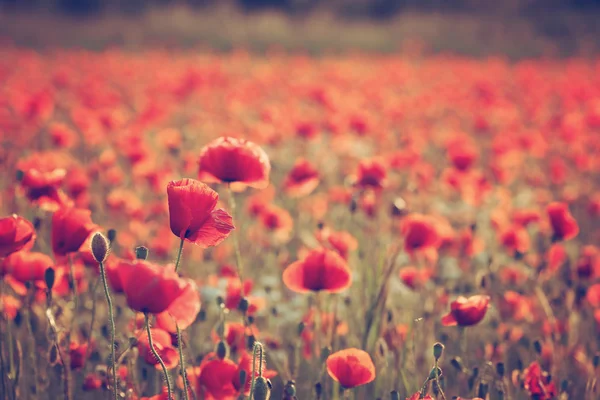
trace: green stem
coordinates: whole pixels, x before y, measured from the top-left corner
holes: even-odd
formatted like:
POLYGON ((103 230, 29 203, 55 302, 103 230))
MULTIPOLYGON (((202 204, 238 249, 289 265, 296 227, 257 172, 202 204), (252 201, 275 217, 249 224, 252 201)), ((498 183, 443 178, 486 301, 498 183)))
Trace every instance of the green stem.
POLYGON ((439 378, 438 361, 439 360, 435 360, 434 368, 435 372, 435 380, 440 394, 443 400, 446 400, 446 397, 441 385, 439 378))
POLYGON ((253 356, 252 361, 253 365, 252 369, 251 386, 249 397, 249 400, 252 400, 255 386, 256 376, 256 364, 257 352, 259 352, 260 356, 259 374, 262 376, 262 363, 263 351, 262 346, 259 342, 255 342, 253 350, 253 356))
POLYGON ((111 324, 111 357, 113 384, 114 399, 118 400, 118 386, 116 366, 115 343, 115 331, 116 331, 114 318, 112 301, 109 290, 106 277, 106 273, 105 268, 103 263, 99 263, 100 271, 105 295, 107 302, 110 322, 111 324))
POLYGON ((171 400, 172 398, 172 391, 171 384, 167 368, 162 359, 156 350, 154 345, 150 328, 149 318, 147 313, 144 313, 146 329, 147 331, 148 341, 150 349, 155 358, 157 359, 160 364, 162 368, 167 388, 168 399, 171 400))
POLYGON ((175 266, 175 272, 177 272, 180 264, 181 258, 182 253, 184 244, 184 239, 181 239, 178 251, 178 253, 175 266))
POLYGON ((30 311, 31 305, 31 300, 34 295, 33 288, 28 298, 28 303, 24 309, 24 316, 26 325, 27 333, 29 337, 30 355, 30 361, 32 365, 32 377, 34 384, 31 388, 33 395, 37 394, 38 376, 37 364, 36 349, 36 342, 31 320, 32 316, 30 311))
MULTIPOLYGON (((236 262, 237 270, 240 281, 243 286, 243 274, 244 270, 243 267, 243 263, 240 250, 239 239, 239 230, 236 229, 232 234, 233 238, 234 249, 236 258, 236 262)), ((235 222, 236 218, 236 203, 234 194, 230 186, 228 186, 229 198, 229 203, 232 215, 235 222)))
POLYGON ((187 375, 185 367, 185 363, 183 351, 183 343, 181 335, 181 330, 176 322, 177 335, 178 347, 179 354, 181 374, 183 380, 184 392, 184 400, 188 400, 188 394, 187 375))
POLYGON ((91 353, 92 347, 93 331, 96 313, 96 294, 97 288, 100 282, 100 279, 97 279, 92 289, 92 302, 91 319, 88 339, 87 342, 87 348, 86 353, 85 360, 86 366, 91 353))

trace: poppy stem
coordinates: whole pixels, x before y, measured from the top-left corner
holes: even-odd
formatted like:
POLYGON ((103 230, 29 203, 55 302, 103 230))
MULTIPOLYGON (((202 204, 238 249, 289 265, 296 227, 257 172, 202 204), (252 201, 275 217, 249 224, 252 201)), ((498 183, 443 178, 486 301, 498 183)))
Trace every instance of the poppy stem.
POLYGON ((38 378, 37 362, 36 351, 36 342, 32 324, 31 304, 35 295, 35 288, 31 287, 28 294, 26 307, 25 305, 24 310, 24 316, 28 337, 29 335, 30 357, 30 361, 32 365, 32 378, 34 383, 31 388, 31 391, 34 396, 37 394, 38 378))
MULTIPOLYGON (((240 280, 243 286, 243 261, 241 256, 239 240, 239 234, 237 228, 236 231, 232 233, 233 239, 234 248, 236 259, 237 272, 240 280)), ((232 190, 230 185, 228 185, 229 200, 229 204, 234 221, 237 221, 236 204, 234 192, 232 190)))
POLYGON ((86 366, 89 359, 91 353, 92 345, 91 347, 93 336, 93 331, 95 319, 96 311, 96 291, 101 279, 97 279, 92 289, 92 302, 91 319, 88 339, 87 342, 87 348, 85 358, 86 366))
POLYGON ((181 258, 182 253, 184 244, 184 239, 181 239, 179 247, 176 261, 175 266, 175 272, 177 272, 180 264, 181 258))
POLYGON ((160 364, 162 368, 167 388, 168 400, 172 400, 172 391, 171 384, 167 368, 162 359, 156 350, 153 341, 150 326, 149 318, 148 313, 144 313, 146 329, 147 331, 148 341, 151 352, 160 364))
POLYGON ((104 263, 100 262, 99 264, 102 281, 105 295, 107 302, 108 309, 111 326, 111 367, 112 371, 114 399, 117 400, 118 398, 118 386, 116 366, 115 345, 115 331, 116 331, 114 318, 112 301, 109 290, 106 277, 106 273, 104 263))
MULTIPOLYGON (((177 341, 180 361, 180 367, 181 371, 180 372, 182 377, 184 389, 184 399, 187 400, 189 399, 188 394, 187 376, 185 366, 185 361, 183 351, 183 344, 181 334, 181 330, 176 322, 177 337, 177 341)), ((182 242, 183 244, 183 239, 182 242)), ((180 248, 181 249, 182 245, 180 248)))

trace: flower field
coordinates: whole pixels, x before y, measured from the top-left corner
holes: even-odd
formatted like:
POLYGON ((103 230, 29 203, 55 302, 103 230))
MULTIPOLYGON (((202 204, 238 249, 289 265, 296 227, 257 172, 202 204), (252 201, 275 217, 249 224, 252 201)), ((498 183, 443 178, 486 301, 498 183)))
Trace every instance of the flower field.
POLYGON ((600 367, 600 60, 579 58, 508 61, 502 58, 479 59, 446 55, 389 54, 302 55, 271 51, 258 56, 241 50, 224 53, 169 50, 49 50, 41 52, 5 46, 0 49, 0 357, 0 399, 183 399, 187 400, 344 399, 599 399, 600 367))

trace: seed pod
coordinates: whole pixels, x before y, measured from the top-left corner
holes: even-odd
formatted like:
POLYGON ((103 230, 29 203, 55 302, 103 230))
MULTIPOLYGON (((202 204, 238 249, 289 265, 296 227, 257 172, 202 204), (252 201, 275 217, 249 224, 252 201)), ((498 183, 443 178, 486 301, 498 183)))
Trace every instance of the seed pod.
POLYGON ((228 344, 221 340, 217 344, 215 352, 218 358, 222 360, 228 357, 229 351, 228 344))
POLYGON ((51 291, 54 285, 55 281, 55 270, 50 267, 45 270, 44 277, 45 282, 47 287, 49 291, 51 291))
POLYGON ((107 232, 107 237, 110 243, 113 244, 116 239, 117 231, 114 229, 109 229, 107 232))
POLYGON ((142 260, 146 260, 148 257, 148 252, 149 254, 148 248, 147 248, 143 246, 140 246, 135 249, 136 257, 137 259, 142 260))
POLYGON ((94 258, 98 263, 103 263, 108 256, 110 249, 110 243, 108 239, 100 232, 96 232, 92 237, 91 246, 91 251, 94 258))
POLYGON ((440 359, 443 353, 444 349, 444 345, 438 342, 434 344, 433 349, 433 354, 436 361, 440 359))

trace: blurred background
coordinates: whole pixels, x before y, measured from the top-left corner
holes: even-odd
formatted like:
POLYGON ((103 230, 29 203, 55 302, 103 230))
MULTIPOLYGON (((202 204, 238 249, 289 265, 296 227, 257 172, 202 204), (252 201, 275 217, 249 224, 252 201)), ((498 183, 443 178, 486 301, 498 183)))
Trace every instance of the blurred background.
POLYGON ((501 54, 510 57, 590 55, 597 53, 600 45, 600 0, 514 0, 492 1, 470 0, 0 0, 0 36, 3 41, 31 47, 58 46, 73 46, 96 49, 112 46, 205 46, 219 51, 242 47, 261 52, 275 47, 290 50, 305 50, 312 52, 357 50, 372 51, 394 51, 406 47, 484 56, 501 54))

